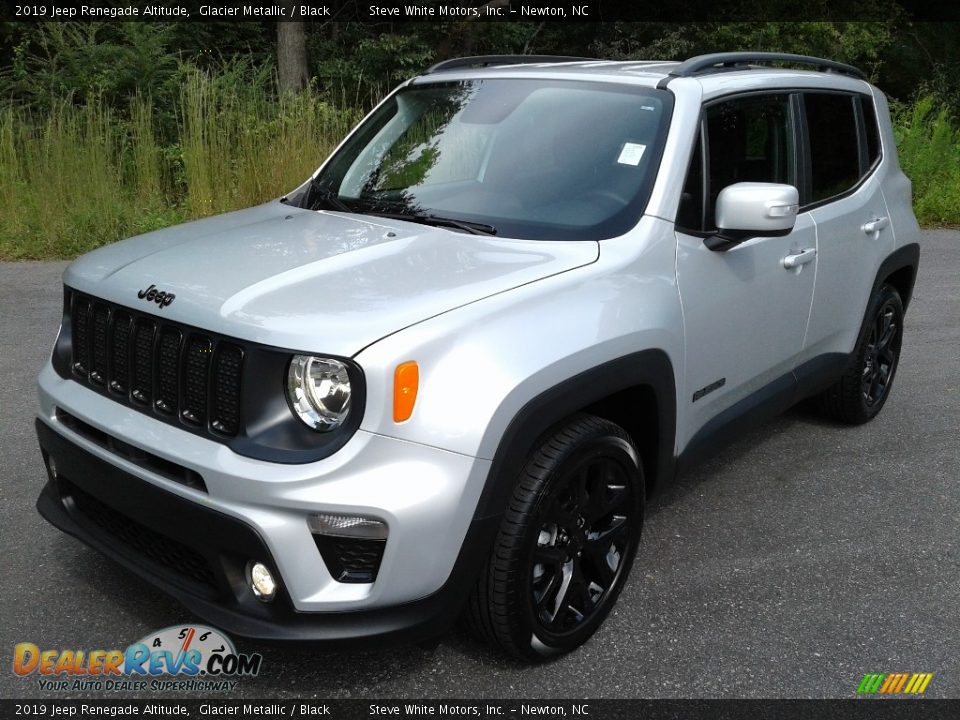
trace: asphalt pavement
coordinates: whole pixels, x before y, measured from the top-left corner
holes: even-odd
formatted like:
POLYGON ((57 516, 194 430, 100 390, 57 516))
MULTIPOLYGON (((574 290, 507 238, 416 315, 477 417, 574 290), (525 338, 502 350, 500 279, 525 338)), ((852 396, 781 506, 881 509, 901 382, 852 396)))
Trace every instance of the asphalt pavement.
MULTIPOLYGON (((579 651, 544 666, 528 667, 511 661, 455 630, 433 651, 415 647, 369 652, 335 652, 304 645, 266 646, 238 638, 239 650, 264 655, 260 676, 240 682, 229 698, 299 697, 328 698, 851 698, 866 672, 933 672, 926 696, 960 698, 960 231, 925 231, 919 279, 908 315, 898 378, 885 409, 874 422, 853 429, 823 421, 803 408, 795 409, 731 447, 656 497, 650 508, 637 564, 613 614, 593 639, 579 651)), ((40 519, 33 506, 45 478, 33 428, 36 374, 51 349, 61 307, 60 275, 65 263, 0 263, 0 635, 0 698, 55 697, 38 689, 36 677, 19 678, 10 671, 14 644, 31 641, 42 648, 120 649, 157 629, 195 620, 173 601, 40 519)))

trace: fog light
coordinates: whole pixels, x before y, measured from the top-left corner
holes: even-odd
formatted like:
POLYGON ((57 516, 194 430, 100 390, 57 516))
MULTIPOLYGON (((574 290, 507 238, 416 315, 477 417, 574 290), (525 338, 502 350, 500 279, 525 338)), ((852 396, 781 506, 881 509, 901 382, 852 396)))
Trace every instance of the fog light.
POLYGON ((364 539, 385 540, 389 534, 386 524, 378 520, 360 516, 352 516, 329 514, 313 514, 308 517, 308 524, 311 532, 323 535, 364 539))
POLYGON ((259 562, 251 561, 247 567, 247 578, 253 593, 258 599, 264 602, 268 602, 272 600, 276 593, 276 583, 272 574, 267 566, 259 562))

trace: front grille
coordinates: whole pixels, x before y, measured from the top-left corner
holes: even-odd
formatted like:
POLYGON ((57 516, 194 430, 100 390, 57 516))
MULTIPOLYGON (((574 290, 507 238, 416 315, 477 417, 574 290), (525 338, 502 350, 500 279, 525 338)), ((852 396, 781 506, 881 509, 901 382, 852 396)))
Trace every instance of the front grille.
POLYGON ((69 309, 72 332, 71 362, 73 377, 105 392, 108 396, 170 421, 180 422, 216 435, 234 437, 239 433, 241 422, 241 384, 244 350, 238 343, 218 338, 197 329, 136 314, 131 310, 73 292, 69 309))
POLYGON ((63 492, 71 498, 78 513, 122 545, 128 553, 143 557, 189 579, 215 590, 216 580, 209 562, 199 553, 187 546, 141 524, 98 500, 62 477, 63 492))

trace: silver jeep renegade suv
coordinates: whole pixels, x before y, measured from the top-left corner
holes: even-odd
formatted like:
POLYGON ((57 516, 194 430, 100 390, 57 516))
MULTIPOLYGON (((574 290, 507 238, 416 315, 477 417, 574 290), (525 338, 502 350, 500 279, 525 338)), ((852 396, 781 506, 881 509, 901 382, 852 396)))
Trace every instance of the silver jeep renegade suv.
POLYGON ((658 487, 754 422, 809 396, 840 422, 863 423, 877 414, 890 394, 919 255, 909 182, 898 166, 886 99, 854 68, 814 57, 733 52, 678 63, 497 56, 446 61, 400 86, 361 123, 301 188, 265 205, 144 235, 85 255, 66 270, 62 326, 51 359, 39 376, 38 436, 50 478, 37 503, 42 516, 167 592, 205 620, 245 637, 331 641, 429 641, 443 634, 459 618, 508 653, 535 660, 571 650, 587 640, 611 610, 637 555, 646 498, 658 487))

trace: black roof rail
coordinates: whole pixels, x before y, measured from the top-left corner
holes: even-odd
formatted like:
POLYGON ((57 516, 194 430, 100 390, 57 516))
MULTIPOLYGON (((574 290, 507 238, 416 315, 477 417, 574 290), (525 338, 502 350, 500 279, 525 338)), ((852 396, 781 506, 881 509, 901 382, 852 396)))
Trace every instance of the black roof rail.
POLYGON ((784 53, 766 52, 730 52, 707 54, 693 57, 682 62, 668 74, 673 77, 690 77, 694 75, 733 69, 743 65, 778 62, 813 66, 819 71, 846 74, 863 80, 867 79, 865 74, 857 68, 843 63, 811 56, 784 53))
POLYGON ((428 74, 465 68, 485 67, 499 65, 552 63, 595 61, 595 58, 591 58, 567 56, 537 55, 485 55, 483 56, 475 56, 455 58, 439 62, 429 68, 424 74, 428 74))

